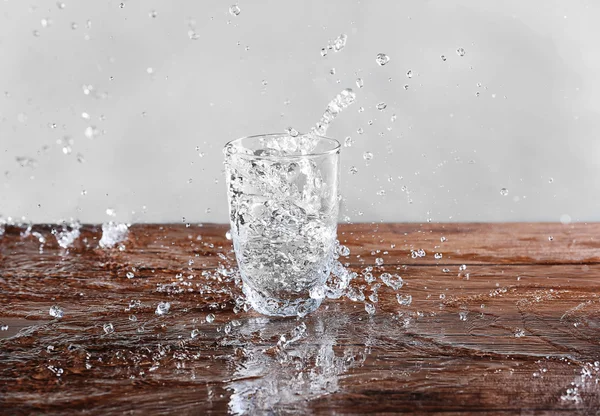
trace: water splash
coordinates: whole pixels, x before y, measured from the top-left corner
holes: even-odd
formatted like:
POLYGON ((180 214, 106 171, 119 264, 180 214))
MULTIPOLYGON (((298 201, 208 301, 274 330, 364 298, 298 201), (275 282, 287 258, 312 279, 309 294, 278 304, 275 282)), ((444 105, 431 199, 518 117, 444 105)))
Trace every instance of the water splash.
POLYGON ((101 240, 99 242, 99 246, 102 248, 112 248, 117 244, 126 240, 128 236, 129 230, 129 225, 122 223, 116 223, 110 220, 110 222, 102 224, 102 230, 103 232, 101 240))
POLYGON ((323 136, 326 134, 330 124, 338 115, 343 110, 353 104, 356 100, 356 95, 351 88, 346 88, 333 99, 328 105, 323 115, 317 124, 311 130, 311 134, 323 136))
POLYGON ((72 221, 69 223, 63 222, 60 230, 52 229, 52 233, 55 237, 59 246, 65 249, 71 247, 75 240, 80 236, 80 232, 81 224, 77 221, 72 221))

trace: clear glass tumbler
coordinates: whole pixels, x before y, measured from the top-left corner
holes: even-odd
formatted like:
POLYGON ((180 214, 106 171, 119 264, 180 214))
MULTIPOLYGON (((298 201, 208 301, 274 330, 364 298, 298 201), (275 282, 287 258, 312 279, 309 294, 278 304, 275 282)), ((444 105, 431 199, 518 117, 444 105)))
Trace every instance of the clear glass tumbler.
POLYGON ((252 307, 262 314, 276 316, 303 316, 317 309, 323 300, 324 286, 332 267, 336 242, 339 204, 338 189, 340 144, 335 140, 318 136, 291 137, 285 134, 269 134, 242 138, 229 142, 224 148, 231 230, 234 249, 243 284, 243 291, 252 307))

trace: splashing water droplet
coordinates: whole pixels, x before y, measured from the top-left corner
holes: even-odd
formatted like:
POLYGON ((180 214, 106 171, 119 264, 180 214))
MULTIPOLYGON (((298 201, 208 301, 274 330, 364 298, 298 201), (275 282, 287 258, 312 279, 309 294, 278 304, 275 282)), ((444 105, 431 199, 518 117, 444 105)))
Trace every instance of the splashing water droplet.
POLYGON ((211 313, 209 313, 206 317, 206 321, 209 323, 213 323, 215 319, 215 315, 211 313))
POLYGON ((351 147, 353 143, 353 139, 349 136, 345 138, 344 145, 346 147, 351 147))
POLYGON ((508 188, 501 188, 500 193, 503 196, 507 196, 509 193, 510 192, 506 189, 508 188))
POLYGON ((325 135, 330 124, 337 116, 343 110, 355 102, 356 98, 356 94, 350 88, 346 88, 329 103, 323 115, 315 127, 311 128, 311 133, 323 136, 325 135))
POLYGON ((356 84, 358 88, 363 88, 364 84, 364 80, 361 78, 357 78, 356 80, 356 84))
POLYGON ((373 153, 366 151, 363 155, 363 159, 368 161, 373 159, 373 153))
POLYGON ((383 53, 379 53, 376 57, 376 63, 381 66, 383 66, 387 64, 390 60, 389 56, 383 53))
POLYGON ((376 257, 375 262, 377 266, 381 266, 385 263, 384 262, 383 258, 377 258, 376 257))
POLYGON ((397 290, 401 288, 404 284, 403 280, 400 275, 395 274, 391 274, 386 272, 387 273, 382 273, 380 276, 381 280, 388 286, 395 290, 397 290))
POLYGON ((355 174, 358 173, 358 168, 357 170, 356 166, 351 166, 349 170, 349 171, 351 174, 355 174))
POLYGON ((440 259, 444 256, 443 255, 442 253, 435 253, 434 256, 434 258, 439 260, 440 259))
POLYGON ((234 16, 238 16, 241 12, 241 11, 240 7, 236 4, 229 6, 229 13, 234 16))
POLYGON ((112 323, 107 323, 103 325, 103 329, 105 333, 106 334, 112 334, 114 331, 114 327, 112 323))
POLYGON ((459 317, 461 321, 467 321, 468 315, 468 311, 462 311, 460 312, 459 313, 459 317))
POLYGON ((348 247, 344 245, 340 245, 338 249, 338 254, 341 256, 346 257, 350 255, 350 251, 348 247))
POLYGON ((442 61, 446 61, 448 59, 443 55, 441 55, 441 57, 442 61))
POLYGON ((149 17, 154 18, 156 18, 158 15, 156 11, 157 10, 151 10, 149 13, 149 17))
POLYGON ((409 295, 396 294, 396 298, 399 304, 403 306, 409 306, 412 302, 412 297, 413 296, 409 295))
POLYGON ((66 4, 62 2, 57 2, 56 4, 59 9, 64 9, 66 6, 66 4))
POLYGON ((53 305, 49 310, 49 315, 55 318, 59 319, 63 317, 64 316, 64 312, 63 311, 59 306, 53 305))
POLYGON ((387 108, 387 104, 385 102, 381 102, 377 104, 376 107, 377 110, 382 111, 387 108))
POLYGON ((347 35, 345 34, 340 34, 337 38, 333 40, 332 44, 333 48, 334 51, 337 52, 341 51, 346 45, 347 41, 347 35))
POLYGON ((199 336, 200 332, 198 329, 193 329, 190 334, 190 338, 193 339, 199 336))
POLYGON ((376 309, 374 305, 369 303, 365 303, 365 310, 369 315, 373 315, 376 313, 376 309))
POLYGON ((412 70, 408 70, 406 74, 407 78, 412 78, 413 75, 412 70))
POLYGON ((156 315, 161 316, 166 315, 169 311, 171 306, 169 302, 160 302, 157 306, 155 312, 156 315))
POLYGON ((443 236, 440 238, 441 243, 442 242, 443 243, 447 241, 447 238, 443 236))
POLYGON ((328 53, 328 52, 326 48, 322 48, 321 51, 321 56, 325 57, 328 53))
POLYGON ((463 56, 467 53, 466 52, 464 48, 461 47, 456 50, 457 55, 462 57, 463 56))

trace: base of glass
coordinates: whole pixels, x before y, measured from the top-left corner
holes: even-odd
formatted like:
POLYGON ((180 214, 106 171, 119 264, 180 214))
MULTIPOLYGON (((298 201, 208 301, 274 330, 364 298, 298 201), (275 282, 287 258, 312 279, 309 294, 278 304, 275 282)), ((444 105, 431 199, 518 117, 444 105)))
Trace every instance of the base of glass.
POLYGON ((321 304, 324 299, 314 299, 309 297, 305 298, 298 298, 291 300, 280 300, 267 297, 252 288, 243 282, 242 289, 247 299, 247 302, 251 305, 253 309, 262 314, 270 316, 278 316, 282 317, 293 316, 298 316, 302 317, 316 310, 321 304))

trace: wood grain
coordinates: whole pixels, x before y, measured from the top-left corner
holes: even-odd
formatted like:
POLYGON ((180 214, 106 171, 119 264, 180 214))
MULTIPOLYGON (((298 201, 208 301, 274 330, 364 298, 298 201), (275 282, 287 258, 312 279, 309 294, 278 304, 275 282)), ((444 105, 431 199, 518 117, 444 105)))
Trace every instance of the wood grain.
MULTIPOLYGON (((351 250, 349 269, 358 272, 371 265, 376 276, 385 270, 401 274, 406 284, 398 293, 413 296, 411 306, 399 305, 394 291, 384 285, 378 291, 377 314, 369 316, 362 303, 347 299, 327 300, 317 312, 303 319, 270 318, 235 308, 240 291, 235 282, 233 254, 223 225, 133 225, 123 250, 99 248, 100 226, 85 226, 73 248, 61 250, 51 232, 52 226, 38 225, 32 228, 46 237, 41 253, 39 240, 18 226, 7 226, 0 243, 0 324, 9 328, 0 332, 0 414, 359 414, 370 413, 455 414, 600 414, 600 224, 366 224, 340 225, 338 236, 351 250), (282 335, 289 341, 300 324, 306 324, 306 334, 283 348, 279 342, 282 335), (63 319, 53 319, 47 312, 53 304, 65 310, 63 319), (160 301, 171 303, 170 312, 164 316, 154 314, 160 301), (411 258, 411 250, 425 249, 426 256, 411 258), (115 331, 107 334, 103 325, 111 323, 115 331), (374 266, 376 257, 384 258, 384 266, 374 266), (215 320, 205 320, 211 312, 215 320)), ((369 296, 372 288, 359 276, 352 284, 369 296)))

